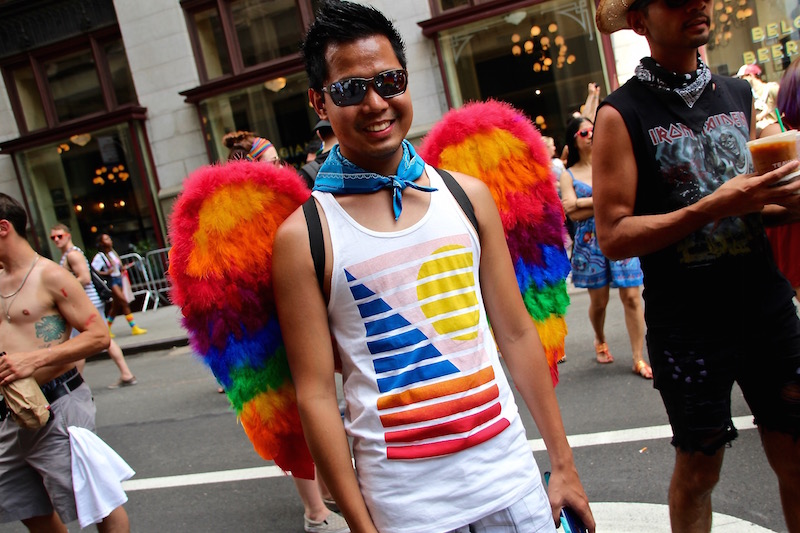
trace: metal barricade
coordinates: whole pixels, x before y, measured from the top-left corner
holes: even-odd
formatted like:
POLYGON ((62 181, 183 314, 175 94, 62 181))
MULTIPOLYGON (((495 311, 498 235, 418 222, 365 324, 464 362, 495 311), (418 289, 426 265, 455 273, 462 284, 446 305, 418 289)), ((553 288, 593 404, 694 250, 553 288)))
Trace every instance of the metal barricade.
POLYGON ((123 265, 127 266, 127 271, 134 297, 144 294, 142 312, 146 312, 149 303, 152 298, 155 303, 159 295, 154 290, 143 258, 138 253, 129 253, 120 256, 123 265))
POLYGON ((170 304, 169 297, 162 295, 171 291, 171 284, 169 280, 169 255, 170 247, 148 251, 145 255, 145 261, 150 279, 151 287, 155 294, 154 305, 154 309, 157 309, 162 300, 167 304, 170 304))

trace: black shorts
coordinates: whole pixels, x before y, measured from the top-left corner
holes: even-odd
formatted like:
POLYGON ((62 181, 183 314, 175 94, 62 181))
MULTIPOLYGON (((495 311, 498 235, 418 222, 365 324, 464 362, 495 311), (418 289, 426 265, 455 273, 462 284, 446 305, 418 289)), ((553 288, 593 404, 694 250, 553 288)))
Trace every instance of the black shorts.
POLYGON ((759 427, 792 435, 796 440, 800 435, 800 320, 790 300, 773 313, 751 313, 749 319, 730 321, 725 325, 706 327, 697 323, 680 327, 648 326, 647 344, 654 375, 654 385, 661 393, 673 431, 673 445, 686 452, 699 451, 711 455, 738 436, 731 419, 731 393, 734 380, 738 383, 759 427))

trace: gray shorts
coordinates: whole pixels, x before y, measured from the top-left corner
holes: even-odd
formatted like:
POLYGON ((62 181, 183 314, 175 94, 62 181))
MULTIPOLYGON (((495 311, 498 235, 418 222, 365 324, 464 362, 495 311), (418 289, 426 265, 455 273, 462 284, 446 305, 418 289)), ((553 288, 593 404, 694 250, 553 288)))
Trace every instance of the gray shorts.
POLYGON ((541 484, 508 507, 484 517, 473 523, 455 530, 449 533, 504 533, 527 532, 545 533, 549 532, 556 533, 548 495, 541 484))
POLYGON ((51 404, 51 420, 40 430, 21 429, 9 416, 0 425, 0 523, 22 520, 38 516, 50 515, 54 508, 63 522, 68 523, 78 519, 72 483, 70 439, 67 426, 76 426, 95 430, 95 408, 90 388, 84 382, 72 392, 64 395, 51 404))

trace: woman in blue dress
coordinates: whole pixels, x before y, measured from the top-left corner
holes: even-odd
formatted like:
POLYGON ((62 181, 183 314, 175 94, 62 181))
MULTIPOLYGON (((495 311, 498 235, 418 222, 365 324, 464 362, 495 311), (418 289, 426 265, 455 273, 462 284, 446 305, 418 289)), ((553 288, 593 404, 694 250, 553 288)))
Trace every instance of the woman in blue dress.
POLYGON ((592 194, 592 180, 591 163, 593 123, 582 116, 571 120, 566 129, 566 144, 568 151, 567 170, 561 174, 559 182, 563 206, 567 215, 575 224, 575 233, 571 258, 572 280, 576 287, 587 288, 590 297, 589 318, 595 334, 594 345, 597 362, 601 364, 613 363, 614 359, 609 350, 605 336, 604 327, 610 288, 618 288, 623 308, 633 356, 633 372, 646 379, 652 379, 652 370, 643 358, 644 334, 644 316, 640 293, 643 277, 638 257, 613 262, 604 257, 597 243, 592 194))

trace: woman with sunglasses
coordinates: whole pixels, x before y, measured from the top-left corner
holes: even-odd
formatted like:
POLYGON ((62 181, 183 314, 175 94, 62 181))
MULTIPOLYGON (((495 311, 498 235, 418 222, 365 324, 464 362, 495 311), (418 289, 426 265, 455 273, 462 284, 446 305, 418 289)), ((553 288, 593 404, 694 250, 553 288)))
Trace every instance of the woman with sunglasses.
POLYGON ((638 258, 610 261, 603 256, 596 239, 592 190, 592 149, 593 123, 582 116, 571 120, 567 126, 565 144, 568 148, 567 170, 562 174, 559 181, 563 206, 567 216, 576 224, 571 261, 573 282, 576 287, 587 288, 590 297, 589 318, 595 334, 594 345, 597 364, 611 364, 614 360, 606 341, 604 327, 610 288, 618 288, 623 308, 633 356, 633 372, 645 379, 652 379, 652 370, 643 358, 644 334, 644 316, 640 293, 643 277, 638 258))

